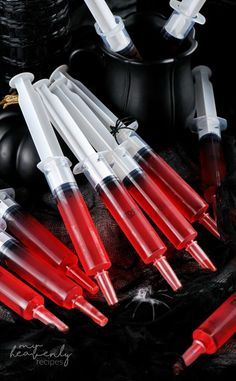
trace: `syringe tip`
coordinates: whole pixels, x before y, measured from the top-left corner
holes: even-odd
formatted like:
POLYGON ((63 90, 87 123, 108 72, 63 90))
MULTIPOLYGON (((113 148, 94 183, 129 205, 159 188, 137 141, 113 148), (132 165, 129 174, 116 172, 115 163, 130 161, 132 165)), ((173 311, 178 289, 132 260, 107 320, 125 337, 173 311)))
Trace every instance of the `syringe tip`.
POLYGON ((56 316, 46 309, 44 305, 41 305, 33 309, 33 316, 34 318, 39 320, 43 323, 47 325, 51 324, 51 325, 55 326, 58 330, 64 333, 68 331, 69 329, 69 327, 59 319, 56 316))
POLYGON ((209 258, 205 253, 201 247, 200 247, 196 241, 192 241, 185 248, 189 253, 200 265, 202 267, 206 269, 208 269, 212 271, 216 271, 217 270, 216 268, 209 258))
POLYGON ((72 279, 84 289, 87 290, 90 294, 95 295, 99 290, 99 289, 95 282, 91 279, 76 265, 72 267, 67 267, 66 275, 70 278, 72 279))
POLYGON ((153 264, 172 288, 175 291, 182 287, 182 285, 178 278, 166 259, 165 256, 161 256, 160 258, 155 260, 153 263, 153 264))
POLYGON ((78 308, 79 310, 91 318, 94 322, 103 327, 104 326, 107 324, 108 320, 108 318, 104 315, 92 305, 88 302, 81 296, 79 296, 74 302, 74 307, 78 308))
POLYGON ((109 305, 113 305, 119 302, 118 301, 118 300, 114 289, 110 279, 107 271, 104 270, 96 274, 95 279, 97 280, 99 287, 105 298, 108 304, 109 305))
POLYGON ((216 193, 213 195, 212 196, 211 203, 212 207, 215 220, 216 222, 217 220, 217 198, 216 193))
POLYGON ((208 213, 204 213, 199 220, 199 224, 200 223, 211 233, 217 238, 220 239, 220 234, 217 228, 217 226, 216 221, 212 219, 208 213))
POLYGON ((206 348, 203 342, 202 342, 198 340, 194 340, 192 344, 185 352, 182 357, 185 365, 188 366, 192 364, 198 357, 206 352, 206 348))
POLYGON ((173 366, 173 372, 174 376, 179 376, 183 372, 186 367, 185 363, 184 362, 182 357, 178 359, 173 366))

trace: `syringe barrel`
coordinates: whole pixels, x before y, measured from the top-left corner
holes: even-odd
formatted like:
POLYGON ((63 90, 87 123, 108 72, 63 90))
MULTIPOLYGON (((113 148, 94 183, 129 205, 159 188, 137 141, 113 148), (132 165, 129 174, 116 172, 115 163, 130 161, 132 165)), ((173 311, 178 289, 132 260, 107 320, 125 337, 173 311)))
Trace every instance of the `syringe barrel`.
POLYGON ((145 173, 135 172, 137 173, 129 174, 124 182, 127 186, 128 191, 136 201, 156 224, 161 231, 178 250, 185 248, 189 242, 191 242, 197 235, 197 233, 190 223, 186 220, 175 206, 171 203, 169 199, 156 183, 145 173))
POLYGON ((193 332, 193 339, 201 341, 204 345, 206 349, 206 353, 211 354, 216 352, 236 331, 236 292, 234 292, 220 307, 193 332))
POLYGON ((176 39, 181 40, 182 40, 189 34, 195 23, 194 19, 190 17, 187 17, 183 14, 178 13, 180 12, 173 11, 172 15, 171 16, 164 27, 166 33, 170 36, 176 39))
POLYGON ((75 183, 69 183, 57 188, 54 192, 55 199, 60 213, 71 238, 82 265, 86 273, 89 275, 95 276, 99 271, 106 270, 112 266, 102 241, 97 230, 80 191, 75 183))
POLYGON ((190 186, 186 182, 171 166, 151 149, 142 149, 136 154, 135 158, 144 170, 162 190, 183 215, 187 219, 192 223, 198 220, 208 208, 208 205, 196 191, 190 186))
POLYGON ((82 295, 82 289, 69 279, 62 275, 55 272, 55 269, 49 264, 37 256, 37 254, 29 251, 18 243, 14 238, 7 237, 6 233, 2 232, 0 234, 1 245, 0 250, 3 256, 4 261, 9 268, 19 276, 57 304, 68 309, 73 307, 73 300, 78 296, 82 295))
MULTIPOLYGON (((88 275, 96 275, 97 272, 103 270, 108 269, 111 265, 110 261, 89 212, 85 202, 79 190, 74 177, 70 169, 70 163, 66 157, 58 157, 56 158, 51 158, 40 163, 40 168, 44 173, 57 203, 58 208, 81 262, 83 267, 88 275)), ((93 164, 93 158, 84 161, 81 167, 88 166, 92 181, 100 181, 100 174, 96 170, 96 163, 100 161, 96 153, 94 156, 95 168, 93 164)), ((102 162, 99 167, 103 169, 102 162)), ((104 163, 105 169, 107 168, 104 163)))
POLYGON ((96 188, 99 194, 101 199, 104 203, 117 223, 120 227, 143 261, 147 264, 151 263, 165 252, 166 248, 154 229, 150 224, 137 205, 124 187, 118 181, 115 177, 111 176, 105 179, 104 179, 102 183, 98 184, 96 188))
POLYGON ((67 266, 71 266, 76 265, 78 261, 76 256, 59 240, 48 230, 40 223, 28 213, 21 208, 16 202, 15 204, 8 208, 2 217, 6 221, 9 232, 30 249, 36 252, 45 260, 49 262, 54 266, 64 268, 67 266))
POLYGON ((193 27, 195 23, 204 24, 205 22, 205 17, 200 14, 199 12, 206 0, 182 0, 181 2, 176 0, 170 0, 170 5, 174 10, 173 12, 167 21, 164 27, 165 31, 171 36, 177 39, 182 40, 188 35, 190 31, 193 27))
POLYGON ((39 294, 9 272, 0 266, 0 302, 1 302, 22 317, 27 320, 33 319, 33 309, 38 306, 44 304, 44 298, 39 294))
POLYGON ((117 16, 114 16, 115 26, 113 29, 106 32, 102 31, 102 30, 97 22, 95 24, 95 29, 98 35, 102 38, 103 42, 107 49, 115 52, 127 58, 141 58, 125 27, 121 17, 117 16))
POLYGON ((48 262, 54 267, 64 272, 66 275, 92 294, 96 293, 98 289, 97 285, 78 267, 78 257, 70 250, 43 225, 32 216, 21 208, 21 206, 15 202, 9 194, 9 190, 2 190, 0 193, 0 216, 7 224, 9 232, 25 245, 30 250, 37 253, 41 258, 48 262))
POLYGON ((217 189, 221 184, 225 176, 226 172, 225 163, 222 146, 221 139, 217 135, 213 134, 207 134, 199 141, 200 149, 200 154, 201 180, 202 186, 204 193, 205 198, 210 204, 212 201, 212 197, 216 195, 217 189))

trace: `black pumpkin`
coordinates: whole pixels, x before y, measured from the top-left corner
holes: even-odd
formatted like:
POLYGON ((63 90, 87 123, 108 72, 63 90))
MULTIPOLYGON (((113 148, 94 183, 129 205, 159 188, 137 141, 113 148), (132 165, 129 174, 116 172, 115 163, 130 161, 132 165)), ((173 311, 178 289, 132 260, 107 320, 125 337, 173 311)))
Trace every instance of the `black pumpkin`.
POLYGON ((11 185, 14 186, 22 184, 29 186, 30 185, 37 185, 42 184, 42 176, 36 166, 40 160, 27 129, 25 122, 18 106, 9 106, 8 109, 1 111, 0 116, 0 177, 5 181, 11 185))
MULTIPOLYGON (((5 110, 0 111, 0 178, 11 186, 25 186, 29 188, 43 188, 47 185, 44 176, 37 167, 40 159, 30 135, 22 114, 18 105, 11 106, 10 106, 5 110)), ((61 138, 57 135, 60 144, 63 151, 64 155, 68 157, 74 165, 78 162, 61 138)))

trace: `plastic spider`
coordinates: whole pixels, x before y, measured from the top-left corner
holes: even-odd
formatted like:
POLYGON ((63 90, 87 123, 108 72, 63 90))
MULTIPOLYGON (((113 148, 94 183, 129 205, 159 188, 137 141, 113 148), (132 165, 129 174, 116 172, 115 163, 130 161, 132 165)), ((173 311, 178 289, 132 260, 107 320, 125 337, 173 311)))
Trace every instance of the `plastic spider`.
MULTIPOLYGON (((171 309, 170 308, 167 303, 161 300, 156 299, 151 297, 152 293, 152 288, 149 284, 149 286, 143 287, 139 289, 138 290, 136 294, 132 299, 127 305, 126 308, 130 305, 135 302, 137 302, 137 304, 133 312, 132 316, 133 320, 140 306, 144 303, 146 304, 146 303, 150 305, 152 309, 152 321, 156 320, 155 319, 155 305, 164 305, 167 309, 171 309)), ((159 292, 158 290, 158 295, 166 297, 170 299, 174 299, 173 298, 165 293, 164 292, 168 290, 160 290, 159 292)))

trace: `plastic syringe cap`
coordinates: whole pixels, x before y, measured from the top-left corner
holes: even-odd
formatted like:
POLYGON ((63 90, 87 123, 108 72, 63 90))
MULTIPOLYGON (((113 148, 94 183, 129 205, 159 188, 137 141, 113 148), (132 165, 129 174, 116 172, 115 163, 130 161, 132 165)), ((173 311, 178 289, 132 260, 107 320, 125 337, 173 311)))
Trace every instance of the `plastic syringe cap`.
POLYGON ((91 279, 76 265, 72 266, 67 266, 66 273, 67 276, 72 279, 83 288, 93 295, 95 295, 99 290, 99 289, 96 283, 91 279))
POLYGON ((212 219, 208 213, 203 213, 199 219, 198 222, 204 226, 207 230, 217 238, 220 239, 220 234, 217 228, 217 226, 216 221, 212 219))
POLYGON ((155 260, 153 263, 153 264, 158 270, 164 278, 174 291, 175 291, 182 287, 182 285, 178 278, 177 277, 174 271, 169 264, 165 257, 166 256, 161 256, 160 258, 155 260))
POLYGON ((94 322, 103 327, 104 326, 107 324, 108 320, 108 318, 104 315, 95 307, 91 304, 85 299, 81 296, 78 296, 74 301, 73 303, 75 308, 79 309, 82 312, 86 315, 90 317, 94 322))
POLYGON ((109 305, 113 305, 119 302, 118 301, 118 300, 114 289, 108 273, 107 271, 102 271, 98 273, 97 273, 95 277, 96 281, 97 280, 99 287, 103 294, 106 300, 109 305))
POLYGON ((40 305, 33 310, 33 316, 34 318, 39 320, 43 323, 47 325, 51 325, 55 326, 58 330, 64 333, 68 331, 69 329, 69 327, 59 319, 56 316, 46 309, 44 305, 40 305))
POLYGON ((192 344, 186 351, 183 355, 182 357, 184 362, 186 366, 188 366, 194 362, 198 357, 206 352, 206 348, 203 342, 202 342, 198 340, 194 340, 192 344))
POLYGON ((196 241, 192 241, 186 245, 185 250, 191 254, 192 256, 203 268, 208 269, 212 271, 216 271, 217 270, 213 263, 212 262, 203 250, 198 244, 196 241))

